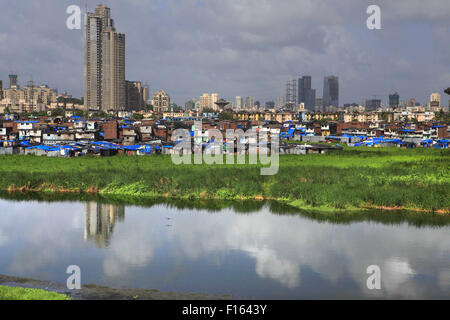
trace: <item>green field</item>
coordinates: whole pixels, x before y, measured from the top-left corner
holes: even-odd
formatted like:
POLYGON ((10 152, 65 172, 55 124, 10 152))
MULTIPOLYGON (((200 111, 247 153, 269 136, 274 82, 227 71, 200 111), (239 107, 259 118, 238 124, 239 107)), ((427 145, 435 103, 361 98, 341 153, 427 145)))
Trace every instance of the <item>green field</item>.
POLYGON ((374 208, 420 210, 448 213, 450 209, 450 150, 428 149, 364 148, 349 148, 323 155, 280 155, 280 168, 278 174, 271 176, 260 176, 260 165, 174 165, 169 156, 134 157, 120 156, 108 158, 95 157, 69 158, 53 158, 29 156, 0 156, 0 190, 14 192, 84 192, 99 193, 103 196, 146 198, 159 197, 190 199, 275 199, 300 208, 328 211, 374 208))
POLYGON ((33 289, 17 287, 0 286, 0 300, 69 300, 68 296, 54 292, 47 291, 39 289, 33 289))

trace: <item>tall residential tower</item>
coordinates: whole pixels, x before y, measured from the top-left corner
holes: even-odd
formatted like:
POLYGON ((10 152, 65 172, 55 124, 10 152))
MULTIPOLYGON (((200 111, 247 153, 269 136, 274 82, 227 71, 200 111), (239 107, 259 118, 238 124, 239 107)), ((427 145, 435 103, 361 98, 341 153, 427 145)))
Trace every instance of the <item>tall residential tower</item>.
POLYGON ((339 78, 336 76, 328 76, 324 78, 323 95, 323 107, 327 107, 331 106, 338 107, 339 105, 339 78))
POLYGON ((125 109, 126 99, 125 66, 125 35, 121 33, 116 32, 113 19, 111 19, 110 8, 99 4, 94 13, 87 12, 85 16, 84 35, 84 46, 85 50, 84 63, 84 94, 85 108, 89 110, 116 111, 125 109))
POLYGON ((302 76, 304 77, 298 79, 298 103, 304 103, 305 108, 310 111, 313 111, 315 106, 316 98, 316 93, 315 89, 312 89, 311 82, 312 79, 311 76, 302 76))

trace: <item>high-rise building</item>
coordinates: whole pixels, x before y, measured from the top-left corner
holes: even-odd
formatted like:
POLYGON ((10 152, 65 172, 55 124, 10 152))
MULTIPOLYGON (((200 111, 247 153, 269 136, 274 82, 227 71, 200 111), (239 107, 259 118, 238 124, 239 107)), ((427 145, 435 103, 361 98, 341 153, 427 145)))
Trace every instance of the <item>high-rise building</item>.
POLYGON ((381 100, 379 99, 367 99, 365 103, 365 110, 368 111, 377 111, 380 107, 381 109, 381 100))
POLYGON ((14 74, 10 74, 9 77, 9 89, 14 88, 18 86, 18 76, 14 74))
POLYGON ((159 113, 165 112, 169 111, 170 103, 170 97, 162 90, 157 91, 153 96, 153 102, 154 112, 159 113))
POLYGON ((314 111, 322 111, 323 109, 323 98, 316 98, 315 101, 315 106, 314 111))
POLYGON ((132 111, 132 110, 136 111, 144 109, 145 107, 144 87, 143 87, 141 82, 139 81, 126 81, 126 110, 132 111))
POLYGON ((200 97, 199 102, 200 100, 200 106, 201 110, 203 110, 207 108, 212 108, 211 95, 212 94, 207 93, 203 93, 200 97))
POLYGON ((0 80, 0 100, 3 99, 3 82, 4 81, 0 80))
POLYGON ((217 101, 219 101, 219 94, 217 93, 212 93, 211 96, 211 108, 212 108, 217 111, 219 108, 216 104, 217 101))
POLYGON ((243 98, 239 96, 236 96, 236 105, 235 105, 237 110, 241 110, 243 107, 243 98))
POLYGON ((278 108, 283 108, 285 105, 285 98, 282 96, 278 97, 278 98, 276 106, 278 108))
POLYGON ((312 89, 311 84, 312 80, 311 76, 302 76, 304 77, 298 79, 298 103, 304 103, 305 109, 309 110, 313 110, 315 106, 316 93, 315 89, 312 89))
POLYGON ((145 107, 148 104, 149 100, 150 92, 150 88, 148 84, 145 84, 143 87, 143 91, 144 101, 145 107))
POLYGON ((126 101, 125 62, 125 35, 121 33, 116 32, 113 19, 111 19, 110 8, 100 5, 96 8, 94 13, 87 12, 85 16, 84 35, 84 47, 85 51, 84 62, 84 94, 85 108, 91 110, 101 110, 105 111, 110 110, 116 111, 125 109, 126 101))
POLYGON ((298 91, 297 84, 297 79, 292 79, 294 80, 288 80, 286 84, 286 97, 285 104, 286 108, 292 110, 296 109, 297 105, 297 89, 298 91))
POLYGON ((331 106, 338 107, 339 105, 339 78, 336 76, 328 76, 324 78, 323 97, 323 107, 327 107, 331 106))
POLYGON ((206 108, 216 110, 218 110, 218 106, 214 103, 218 101, 219 101, 219 94, 217 93, 210 93, 212 94, 207 93, 203 93, 201 97, 200 95, 200 100, 201 108, 202 110, 206 108))
POLYGON ((195 110, 195 106, 197 101, 194 97, 193 99, 190 99, 185 102, 185 110, 195 110))
POLYGON ((432 93, 430 96, 429 106, 431 109, 431 111, 439 111, 441 108, 441 97, 439 93, 432 93))
POLYGON ((389 97, 389 107, 393 109, 394 109, 398 108, 400 103, 399 102, 399 96, 397 92, 393 93, 395 94, 390 94, 389 97))
POLYGON ((248 96, 250 97, 246 97, 244 107, 245 105, 245 109, 252 109, 255 105, 255 98, 252 96, 248 96))

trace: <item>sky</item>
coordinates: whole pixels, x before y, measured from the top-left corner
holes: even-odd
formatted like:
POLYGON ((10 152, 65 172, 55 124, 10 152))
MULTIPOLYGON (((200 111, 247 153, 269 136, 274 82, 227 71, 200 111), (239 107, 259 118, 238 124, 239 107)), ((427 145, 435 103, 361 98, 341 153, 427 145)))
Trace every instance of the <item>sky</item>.
MULTIPOLYGON (((110 7, 117 31, 126 33, 126 79, 149 84, 151 93, 163 88, 171 97, 171 101, 181 105, 190 98, 198 98, 202 93, 217 92, 224 98, 234 102, 236 96, 253 96, 262 103, 284 96, 287 80, 309 74, 318 97, 322 96, 324 76, 335 75, 340 78, 340 103, 362 103, 365 99, 380 98, 385 104, 390 93, 397 91, 404 102, 412 98, 423 104, 427 102, 432 92, 440 92, 444 106, 450 98, 442 91, 450 85, 450 8, 448 0, 376 0, 191 0, 87 0, 88 11, 92 11, 101 3, 110 7), (368 5, 377 4, 381 10, 381 30, 369 30, 366 25, 368 5)), ((38 84, 44 83, 79 98, 83 95, 83 49, 82 30, 71 30, 66 27, 67 6, 78 5, 85 11, 86 0, 0 0, 0 79, 6 84, 10 73, 18 74, 20 84, 25 85, 31 78, 38 84)))

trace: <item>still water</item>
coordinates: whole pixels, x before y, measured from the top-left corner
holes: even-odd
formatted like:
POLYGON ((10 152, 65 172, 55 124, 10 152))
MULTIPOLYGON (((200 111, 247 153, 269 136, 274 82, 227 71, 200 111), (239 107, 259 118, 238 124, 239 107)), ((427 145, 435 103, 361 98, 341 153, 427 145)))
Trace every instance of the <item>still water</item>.
POLYGON ((383 213, 377 213, 374 219, 368 218, 349 219, 340 222, 340 218, 324 219, 296 212, 286 212, 269 204, 225 206, 212 209, 208 206, 156 204, 145 207, 103 203, 94 201, 72 202, 17 201, 0 199, 0 274, 46 280, 65 283, 68 276, 65 272, 69 265, 80 265, 83 284, 91 283, 119 288, 149 288, 163 291, 192 292, 211 294, 229 294, 236 298, 281 299, 374 298, 450 298, 450 223, 429 219, 412 222, 390 214, 382 218, 383 213), (381 270, 381 290, 368 290, 366 283, 369 276, 366 272, 369 265, 378 265, 381 270))

